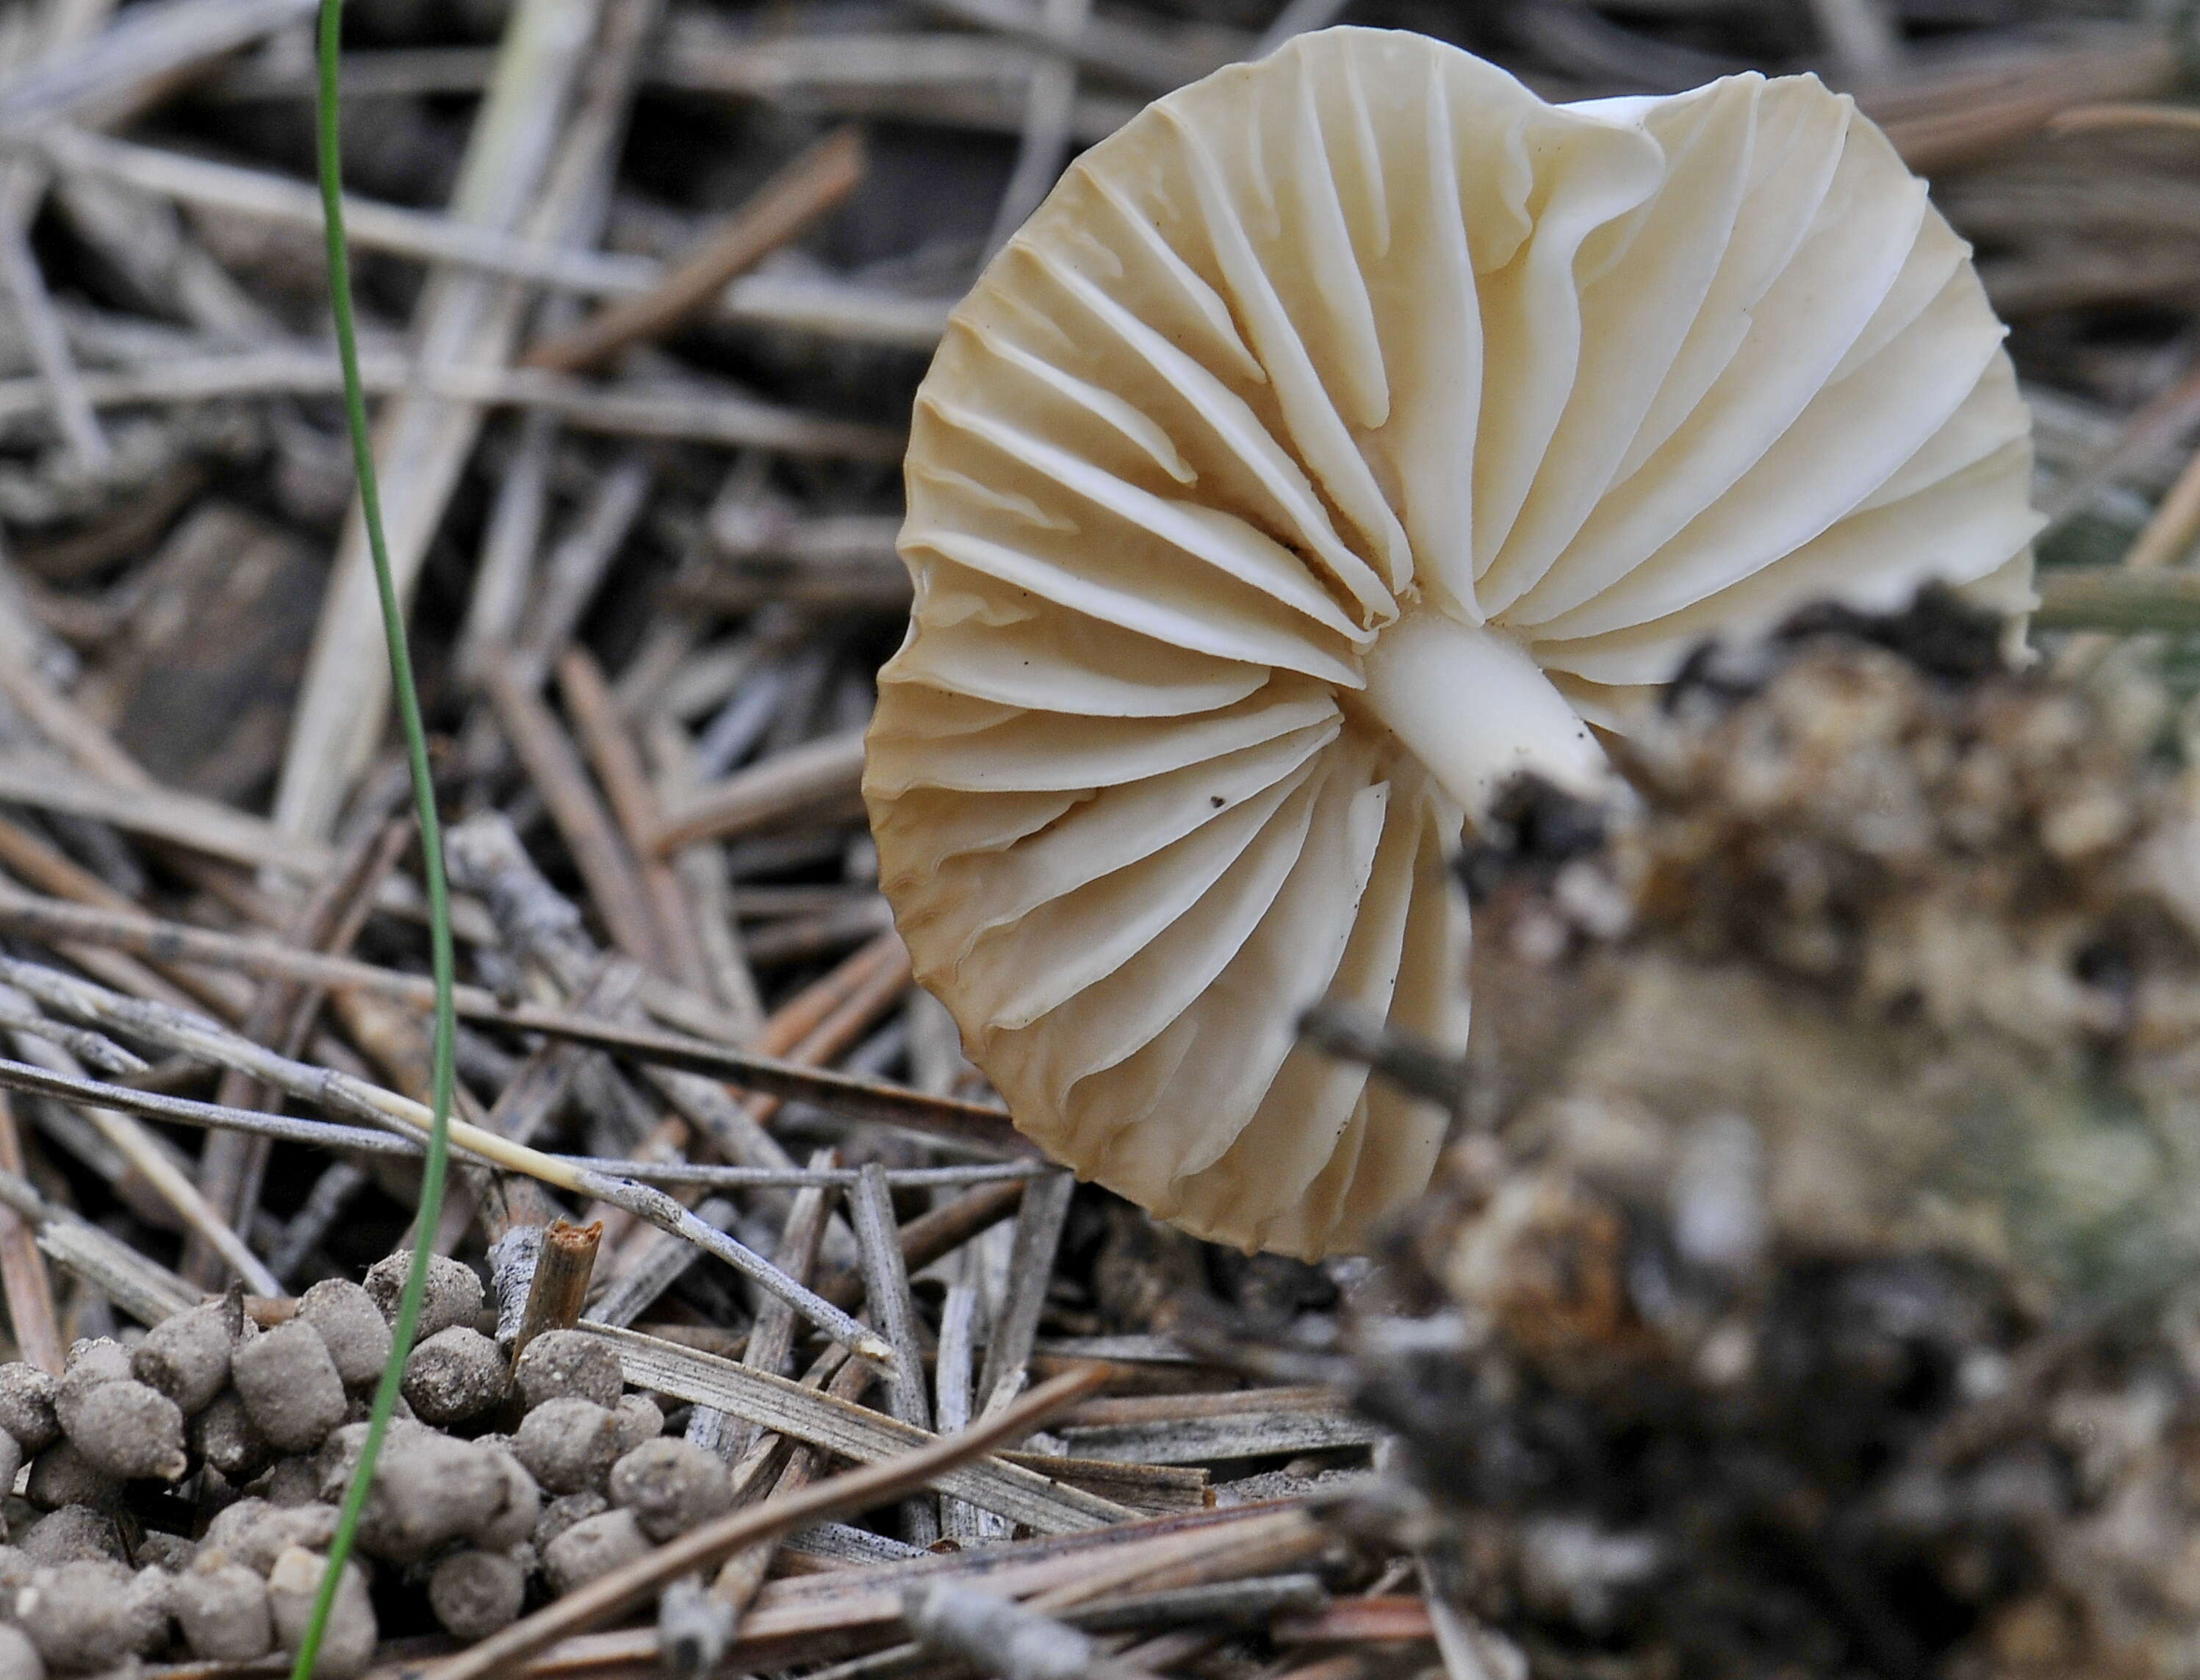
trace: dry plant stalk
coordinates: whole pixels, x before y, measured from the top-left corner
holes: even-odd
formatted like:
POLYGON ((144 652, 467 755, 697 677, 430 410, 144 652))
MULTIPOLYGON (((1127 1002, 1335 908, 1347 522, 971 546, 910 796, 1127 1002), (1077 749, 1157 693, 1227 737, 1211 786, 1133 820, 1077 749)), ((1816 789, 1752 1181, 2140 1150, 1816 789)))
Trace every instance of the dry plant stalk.
MULTIPOLYGON (((572 88, 582 75, 602 10, 596 0, 524 0, 512 12, 503 57, 476 120, 453 209, 454 219, 503 232, 521 225, 552 164, 572 88)), ((305 687, 300 699, 277 806, 278 825, 307 841, 326 837, 343 796, 373 750, 386 707, 386 674, 372 655, 378 621, 364 524, 351 521, 321 615, 305 687)), ((423 390, 402 394, 381 419, 376 444, 393 519, 389 546, 399 600, 408 601, 431 538, 483 419, 478 404, 423 390)), ((506 288, 483 275, 439 269, 418 307, 418 349, 427 366, 497 366, 516 335, 519 301, 506 288)))
POLYGON ((578 1322, 586 1298, 603 1229, 600 1220, 578 1225, 561 1218, 553 1220, 544 1232, 520 1322, 511 1345, 511 1358, 514 1367, 528 1344, 546 1331, 570 1328, 578 1322))
POLYGON ((522 365, 564 373, 587 370, 631 343, 666 334, 713 301, 725 286, 840 202, 860 182, 865 163, 860 132, 848 127, 837 132, 795 159, 767 184, 706 244, 666 274, 653 290, 612 306, 564 335, 530 348, 522 358, 522 365))

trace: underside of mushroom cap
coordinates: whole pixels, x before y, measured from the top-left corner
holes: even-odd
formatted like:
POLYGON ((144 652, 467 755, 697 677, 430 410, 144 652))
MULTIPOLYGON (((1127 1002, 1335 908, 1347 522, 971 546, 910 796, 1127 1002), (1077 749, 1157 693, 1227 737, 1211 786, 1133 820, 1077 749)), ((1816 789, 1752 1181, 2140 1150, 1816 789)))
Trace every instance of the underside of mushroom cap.
POLYGON ((887 890, 922 982, 945 1003, 1021 1127, 1065 1162, 1203 1237, 1311 1256, 1361 1246, 1374 1220, 1422 1187, 1442 1139, 1442 1115, 1294 1044, 1296 1015, 1326 994, 1448 1049, 1464 1046, 1466 909, 1444 864, 1466 820, 1513 770, 1594 781, 1601 750, 1705 637, 1757 632, 1815 599, 1888 607, 1936 579, 2011 614, 2030 604, 2029 424, 1969 255, 1878 131, 1811 78, 1735 77, 1682 96, 1555 108, 1472 56, 1407 33, 1338 28, 1172 94, 1085 155, 958 307, 916 407, 902 550, 916 584, 910 637, 883 672, 865 784, 887 890))

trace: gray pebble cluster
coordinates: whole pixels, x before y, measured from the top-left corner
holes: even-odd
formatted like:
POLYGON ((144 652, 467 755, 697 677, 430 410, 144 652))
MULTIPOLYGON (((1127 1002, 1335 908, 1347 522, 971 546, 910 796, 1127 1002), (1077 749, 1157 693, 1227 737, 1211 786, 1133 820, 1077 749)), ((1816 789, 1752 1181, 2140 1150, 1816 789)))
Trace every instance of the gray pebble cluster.
MULTIPOLYGON (((331 1280, 309 1289, 289 1321, 261 1331, 231 1302, 213 1302, 167 1320, 132 1348, 106 1338, 77 1343, 60 1379, 20 1363, 0 1365, 0 1466, 21 1497, 0 1558, 0 1680, 98 1674, 141 1660, 250 1661, 295 1650, 310 1617, 344 1491, 364 1443, 367 1403, 386 1360, 406 1263, 400 1256, 375 1267, 364 1286, 331 1280), (201 1513, 195 1536, 149 1531, 122 1512, 126 1483, 177 1484, 201 1513)), ((379 1635, 369 1590, 376 1570, 422 1589, 438 1623, 461 1641, 487 1637, 547 1595, 570 1591, 730 1508, 729 1470, 715 1455, 662 1434, 664 1414, 647 1396, 625 1393, 617 1355, 582 1332, 552 1332, 535 1339, 511 1373, 505 1353, 477 1328, 483 1292, 470 1268, 446 1260, 431 1273, 422 1327, 319 1662, 324 1680, 349 1680, 369 1666, 379 1635)))

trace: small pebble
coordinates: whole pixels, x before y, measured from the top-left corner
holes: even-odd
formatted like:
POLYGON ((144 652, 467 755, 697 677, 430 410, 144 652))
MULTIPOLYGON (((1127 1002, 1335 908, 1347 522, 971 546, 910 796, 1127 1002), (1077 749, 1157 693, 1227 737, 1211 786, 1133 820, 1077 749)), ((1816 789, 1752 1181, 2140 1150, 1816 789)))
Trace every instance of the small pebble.
POLYGON ((456 1538, 469 1537, 491 1525, 503 1511, 510 1485, 494 1454, 465 1441, 421 1429, 403 1437, 388 1439, 377 1460, 360 1533, 362 1548, 395 1562, 412 1562, 456 1538))
POLYGON ((339 1511, 331 1504, 295 1504, 291 1507, 271 1507, 238 1536, 235 1559, 260 1574, 269 1574, 280 1557, 293 1548, 324 1554, 336 1532, 339 1511))
POLYGON ((267 1585, 261 1575, 216 1548, 205 1553, 177 1578, 171 1589, 171 1606, 184 1640, 195 1657, 205 1661, 250 1662, 267 1654, 275 1642, 267 1585))
POLYGON ((293 1548, 324 1551, 333 1537, 339 1513, 336 1506, 323 1503, 281 1508, 250 1498, 238 1504, 255 1507, 245 1519, 225 1529, 209 1524, 206 1544, 225 1552, 231 1560, 265 1576, 283 1553, 293 1548))
POLYGON ((55 1408, 57 1382, 50 1373, 21 1361, 0 1364, 0 1427, 16 1440, 26 1453, 34 1455, 49 1445, 61 1432, 55 1408))
POLYGON ((454 1638, 471 1642, 489 1636, 516 1620, 525 1598, 526 1576, 521 1566, 508 1554, 468 1548, 451 1554, 436 1565, 427 1587, 430 1607, 440 1624, 454 1638))
POLYGON ((550 1545, 567 1529, 585 1519, 606 1513, 610 1507, 606 1497, 591 1490, 556 1497, 544 1506, 530 1537, 530 1543, 538 1554, 546 1554, 550 1545))
MULTIPOLYGON (((483 1308, 484 1293, 481 1280, 470 1267, 447 1256, 430 1256, 423 1306, 415 1336, 423 1340, 454 1326, 473 1327, 483 1308)), ((387 1320, 394 1321, 412 1258, 409 1251, 384 1257, 367 1272, 365 1290, 387 1320)))
POLYGON ((311 1324, 295 1320, 238 1345, 231 1354, 232 1380, 253 1424, 271 1445, 284 1452, 306 1452, 316 1448, 344 1418, 347 1401, 341 1379, 325 1346, 311 1324))
MULTIPOLYGON (((356 1563, 347 1561, 325 1630, 314 1671, 317 1680, 349 1680, 366 1671, 372 1660, 379 1633, 365 1576, 356 1563)), ((326 1558, 302 1548, 292 1547, 280 1554, 269 1575, 267 1587, 270 1610, 278 1642, 284 1652, 295 1654, 310 1623, 326 1558)))
POLYGON ((530 1539, 543 1506, 538 1484, 507 1444, 489 1445, 480 1440, 475 1444, 487 1454, 504 1482, 500 1504, 487 1523, 472 1531, 474 1539, 485 1550, 505 1551, 530 1539))
MULTIPOLYGON (((342 1500, 358 1461, 370 1425, 365 1420, 348 1420, 331 1433, 313 1456, 321 1478, 321 1496, 326 1500, 342 1500)), ((389 1450, 400 1431, 394 1423, 386 1437, 383 1450, 389 1450)))
POLYGON ((346 1388, 355 1392, 372 1389, 387 1362, 391 1345, 390 1326, 366 1289, 344 1279, 331 1279, 313 1285, 298 1301, 297 1317, 311 1324, 321 1337, 346 1388))
POLYGON ((0 1680, 44 1680, 45 1668, 36 1646, 20 1627, 0 1622, 0 1680))
POLYGON ((275 1451, 250 1420, 241 1398, 232 1389, 223 1392, 190 1420, 190 1437, 193 1450, 229 1481, 241 1485, 258 1474, 272 1462, 275 1451))
POLYGON ((663 1434, 665 1415, 655 1401, 644 1394, 629 1394, 620 1398, 615 1409, 622 1454, 663 1434))
POLYGON ((171 1611, 170 1595, 173 1582, 168 1572, 155 1565, 146 1564, 138 1568, 132 1578, 132 1593, 145 1601, 160 1619, 161 1638, 165 1640, 171 1611))
POLYGON ((555 1495, 602 1489, 621 1450, 617 1420, 613 1413, 588 1401, 568 1397, 547 1402, 527 1414, 514 1438, 514 1452, 542 1490, 555 1495))
POLYGON ((81 1560, 38 1572, 15 1597, 15 1616, 48 1667, 67 1672, 88 1673, 106 1670, 156 1648, 167 1631, 166 1590, 155 1591, 118 1563, 81 1560))
POLYGON ((630 1512, 614 1509, 574 1524, 554 1539, 543 1553, 544 1566, 554 1590, 562 1596, 622 1566, 647 1554, 653 1548, 630 1512))
POLYGON ((131 1355, 135 1378, 169 1397, 186 1415, 196 1414, 212 1402, 228 1383, 231 1343, 230 1306, 226 1302, 215 1301, 172 1316, 151 1330, 131 1355))
POLYGON ((184 1537, 156 1530, 145 1530, 141 1532, 133 1549, 135 1560, 141 1565, 150 1564, 172 1572, 188 1567, 194 1560, 197 1548, 192 1542, 184 1537))
MULTIPOLYGON (((353 1396, 348 1405, 343 1424, 365 1423, 371 1419, 372 1409, 372 1396, 370 1393, 353 1396)), ((406 1402, 401 1391, 394 1402, 391 1415, 393 1422, 412 1424, 418 1421, 409 1404, 406 1402)))
POLYGON ((515 1374, 524 1408, 530 1409, 553 1397, 579 1397, 610 1409, 617 1408, 624 1383, 617 1351, 600 1338, 576 1330, 552 1330, 540 1334, 526 1345, 517 1361, 515 1374))
POLYGON ((16 1478, 25 1460, 24 1450, 13 1437, 0 1430, 0 1497, 3 1497, 14 1489, 16 1478))
POLYGON ((201 1543, 202 1550, 219 1548, 235 1559, 238 1548, 238 1538, 245 1528, 273 1507, 256 1496, 248 1496, 239 1498, 214 1514, 208 1523, 201 1543))
POLYGON ((61 1438, 37 1455, 32 1461, 26 1485, 26 1498, 43 1509, 53 1510, 71 1505, 105 1505, 114 1502, 120 1484, 97 1467, 66 1438, 61 1438))
POLYGON ((307 1455, 281 1458, 250 1485, 250 1490, 278 1507, 294 1507, 320 1501, 320 1478, 313 1460, 307 1455))
POLYGON ((732 1488, 728 1466, 715 1455, 681 1439, 660 1437, 643 1443, 618 1459, 611 1473, 608 1495, 615 1506, 632 1511, 647 1536, 659 1543, 669 1541, 725 1513, 732 1505, 732 1488))
POLYGON ((69 1408, 68 1433, 73 1448, 96 1469, 119 1480, 150 1479, 173 1482, 188 1470, 183 1414, 175 1401, 143 1382, 125 1379, 101 1383, 77 1398, 69 1408))
POLYGON ((133 1377, 130 1351, 116 1341, 103 1338, 80 1340, 73 1346, 67 1367, 55 1389, 55 1414, 63 1432, 74 1435, 76 1409, 94 1389, 113 1381, 131 1380, 133 1377))
POLYGON ((203 1516, 209 1519, 243 1496, 243 1489, 231 1482, 213 1466, 202 1463, 196 1484, 196 1502, 203 1516))
MULTIPOLYGON (((369 1427, 366 1420, 348 1421, 331 1433, 313 1460, 319 1474, 322 1499, 336 1502, 342 1500, 357 1465, 369 1427)), ((412 1420, 393 1417, 384 1443, 384 1453, 395 1449, 399 1443, 421 1432, 424 1427, 412 1420)))
POLYGON ((22 1533, 17 1545, 23 1556, 35 1566, 50 1566, 84 1560, 125 1561, 126 1554, 120 1531, 112 1518, 85 1505, 66 1505, 38 1519, 22 1533))
POLYGON ((407 1360, 402 1392, 417 1415, 426 1423, 448 1425, 475 1417, 498 1403, 506 1390, 506 1361, 494 1340, 469 1327, 459 1326, 442 1330, 418 1343, 407 1360))
POLYGON ((73 1342, 65 1357, 62 1382, 66 1384, 73 1374, 79 1381, 98 1381, 128 1376, 129 1348, 114 1337, 80 1338, 73 1342))

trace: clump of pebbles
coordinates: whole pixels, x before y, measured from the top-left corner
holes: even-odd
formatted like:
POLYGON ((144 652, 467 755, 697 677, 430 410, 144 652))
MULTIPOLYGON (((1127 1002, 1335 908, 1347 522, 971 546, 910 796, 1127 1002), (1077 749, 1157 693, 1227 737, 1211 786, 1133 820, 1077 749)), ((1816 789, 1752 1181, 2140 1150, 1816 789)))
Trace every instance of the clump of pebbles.
MULTIPOLYGON (((311 1614, 343 1495, 366 1436, 367 1404, 387 1357, 406 1256, 392 1256, 359 1284, 317 1283, 284 1321, 262 1328, 236 1295, 176 1314, 130 1347, 106 1338, 78 1342, 59 1378, 23 1363, 0 1364, 0 1466, 20 1492, 0 1557, 0 1680, 105 1672, 137 1661, 248 1662, 295 1650, 311 1614)), ((414 1349, 317 1670, 327 1680, 346 1680, 366 1669, 378 1641, 376 1603, 409 1591, 453 1638, 477 1641, 513 1621, 531 1601, 573 1589, 729 1507, 730 1471, 717 1456, 661 1436, 664 1416, 652 1400, 625 1391, 617 1355, 587 1332, 554 1330, 534 1339, 517 1363, 483 1330, 483 1287, 470 1267, 442 1259, 430 1278, 424 1335, 414 1349)))

